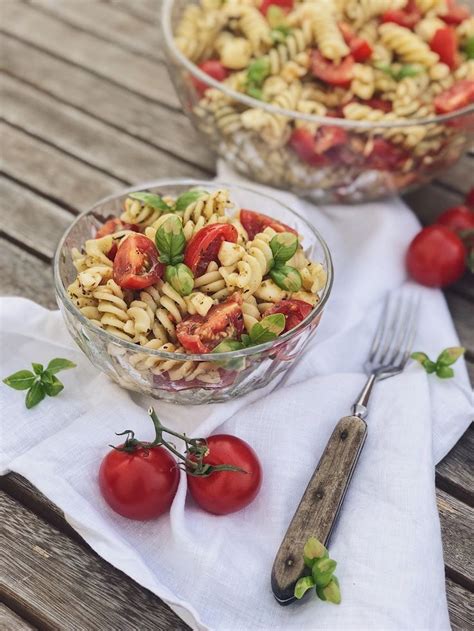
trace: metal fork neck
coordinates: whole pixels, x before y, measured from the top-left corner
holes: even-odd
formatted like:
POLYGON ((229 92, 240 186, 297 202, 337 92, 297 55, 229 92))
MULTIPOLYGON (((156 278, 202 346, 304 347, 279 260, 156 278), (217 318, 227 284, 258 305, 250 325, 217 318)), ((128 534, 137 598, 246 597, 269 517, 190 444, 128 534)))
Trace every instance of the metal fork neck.
POLYGON ((357 416, 362 419, 366 418, 368 411, 368 403, 372 389, 375 383, 377 378, 375 374, 371 374, 363 388, 358 398, 352 407, 352 412, 354 416, 357 416))

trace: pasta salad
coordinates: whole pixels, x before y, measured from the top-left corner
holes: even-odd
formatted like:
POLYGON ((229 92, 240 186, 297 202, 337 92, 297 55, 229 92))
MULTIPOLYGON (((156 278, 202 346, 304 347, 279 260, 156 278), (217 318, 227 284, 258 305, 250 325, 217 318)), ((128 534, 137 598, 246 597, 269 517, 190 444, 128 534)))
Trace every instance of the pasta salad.
POLYGON ((454 0, 200 0, 200 4, 187 4, 175 28, 175 44, 181 52, 204 72, 234 91, 295 113, 291 118, 233 99, 225 93, 191 77, 197 97, 193 112, 200 128, 208 134, 214 134, 239 168, 245 162, 248 171, 258 169, 256 177, 273 184, 288 185, 311 181, 312 185, 332 186, 313 175, 329 167, 341 169, 332 178, 333 183, 344 179, 344 172, 353 174, 368 169, 398 173, 397 186, 409 185, 420 167, 428 170, 445 158, 449 163, 450 142, 463 143, 459 126, 417 124, 418 120, 455 111, 474 103, 474 17, 454 0), (298 114, 336 117, 352 122, 367 121, 375 124, 371 131, 318 123, 298 118, 298 114), (403 127, 376 127, 377 123, 390 123, 394 121, 414 122, 403 127))
MULTIPOLYGON (((252 210, 237 208, 224 188, 215 190, 190 189, 176 198, 143 191, 131 193, 126 198, 121 216, 108 219, 91 239, 85 241, 81 249, 73 248, 71 254, 77 276, 67 289, 69 297, 83 315, 95 325, 113 335, 143 348, 183 354, 207 354, 237 350, 270 341, 295 327, 307 317, 319 301, 327 280, 325 269, 319 262, 309 260, 303 247, 301 236, 292 228, 271 217, 252 210)), ((223 383, 218 362, 173 360, 138 352, 129 359, 135 369, 177 381, 210 384, 223 383)))

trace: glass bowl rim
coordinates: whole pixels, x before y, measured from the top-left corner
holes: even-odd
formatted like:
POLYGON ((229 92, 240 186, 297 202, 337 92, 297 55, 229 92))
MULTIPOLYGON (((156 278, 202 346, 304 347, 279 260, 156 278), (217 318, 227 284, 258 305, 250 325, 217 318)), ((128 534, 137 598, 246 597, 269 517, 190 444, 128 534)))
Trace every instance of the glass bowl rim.
POLYGON ((325 241, 319 232, 300 214, 278 199, 249 186, 218 180, 200 180, 189 178, 169 178, 149 181, 125 188, 98 201, 91 207, 79 214, 74 221, 70 224, 58 243, 53 260, 53 270, 56 295, 60 298, 62 304, 85 328, 102 338, 106 342, 113 342, 119 346, 134 352, 169 360, 218 362, 257 354, 269 350, 289 341, 295 337, 320 315, 330 295, 333 282, 334 273, 331 254, 325 241), (135 343, 124 340, 94 325, 89 319, 85 317, 71 300, 61 279, 60 270, 60 258, 66 240, 76 225, 86 216, 92 213, 97 206, 116 199, 128 193, 153 187, 172 186, 205 186, 210 184, 217 187, 227 188, 231 193, 233 189, 250 192, 275 202, 300 220, 312 234, 315 240, 322 248, 325 260, 327 279, 320 300, 307 316, 295 327, 272 341, 239 350, 219 353, 198 354, 178 353, 143 347, 135 343))
POLYGON ((175 43, 171 25, 171 11, 176 0, 163 0, 161 11, 161 28, 167 47, 174 57, 195 77, 205 84, 216 89, 235 100, 252 108, 258 108, 271 113, 283 115, 291 119, 302 120, 314 123, 350 129, 369 130, 400 128, 437 124, 456 119, 474 113, 474 104, 450 113, 417 119, 398 119, 374 122, 368 121, 352 121, 348 119, 301 113, 294 110, 289 110, 258 100, 229 88, 202 71, 179 50, 175 43))

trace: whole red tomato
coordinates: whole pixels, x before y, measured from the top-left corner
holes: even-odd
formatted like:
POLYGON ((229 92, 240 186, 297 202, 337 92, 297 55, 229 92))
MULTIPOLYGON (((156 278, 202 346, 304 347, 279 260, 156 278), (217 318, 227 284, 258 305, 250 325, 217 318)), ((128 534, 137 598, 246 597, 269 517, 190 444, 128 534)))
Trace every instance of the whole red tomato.
POLYGON ((125 450, 123 447, 111 450, 102 461, 99 472, 99 486, 104 499, 114 511, 127 518, 138 520, 146 520, 155 518, 167 511, 170 507, 177 489, 179 480, 179 469, 175 460, 165 448, 158 446, 146 447, 146 445, 141 445, 125 450))
POLYGON ((208 512, 219 515, 228 514, 240 510, 252 502, 258 493, 262 482, 262 469, 255 451, 243 440, 235 436, 221 434, 212 436, 207 439, 207 453, 203 459, 203 463, 213 465, 230 465, 241 468, 245 472, 237 471, 216 471, 207 476, 194 476, 188 473, 187 476, 189 491, 198 505, 208 512))
POLYGON ((406 263, 409 274, 421 284, 431 287, 443 287, 455 282, 463 275, 465 268, 466 249, 461 239, 447 227, 440 225, 432 225, 422 230, 413 240, 408 249, 406 257, 406 263))
POLYGON ((474 211, 463 205, 461 205, 446 210, 437 217, 436 222, 437 223, 445 226, 457 234, 469 230, 474 230, 474 211))

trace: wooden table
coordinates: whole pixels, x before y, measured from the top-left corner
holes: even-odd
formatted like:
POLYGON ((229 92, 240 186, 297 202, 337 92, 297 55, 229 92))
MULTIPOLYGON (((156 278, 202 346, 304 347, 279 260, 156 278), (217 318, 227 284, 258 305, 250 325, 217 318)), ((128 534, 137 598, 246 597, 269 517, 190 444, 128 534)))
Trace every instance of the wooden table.
MULTIPOLYGON (((74 217, 97 199, 131 183, 166 176, 213 177, 216 162, 183 114, 164 67, 157 30, 159 1, 149 0, 31 0, 0 0, 0 23, 3 33, 1 54, 7 71, 2 83, 2 108, 6 123, 2 130, 2 176, 1 294, 22 295, 54 309, 51 261, 57 240, 74 217)), ((20 476, 11 473, 2 479, 1 523, 8 555, 4 555, 0 586, 4 604, 0 606, 1 629, 115 630, 188 628, 160 600, 99 558, 65 521, 61 512, 20 476)), ((436 469, 437 496, 444 544, 447 592, 453 629, 467 629, 473 613, 474 572, 469 541, 472 535, 474 486, 472 464, 474 434, 471 429, 436 469)), ((474 155, 470 155, 431 185, 405 197, 424 223, 432 220, 442 209, 460 202, 468 187, 473 185, 474 155)), ((466 354, 470 375, 474 379, 474 333, 467 320, 473 309, 474 286, 465 278, 445 294, 466 354)))

